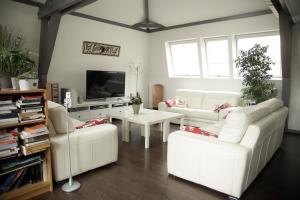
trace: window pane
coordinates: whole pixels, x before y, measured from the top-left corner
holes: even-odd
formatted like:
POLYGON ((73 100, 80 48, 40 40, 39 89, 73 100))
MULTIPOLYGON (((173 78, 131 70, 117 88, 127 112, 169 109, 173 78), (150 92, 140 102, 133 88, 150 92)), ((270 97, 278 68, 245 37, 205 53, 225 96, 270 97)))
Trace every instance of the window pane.
POLYGON ((259 44, 263 46, 269 46, 268 49, 267 54, 275 64, 276 65, 271 65, 271 69, 270 74, 274 76, 275 77, 281 77, 281 63, 280 44, 280 36, 278 35, 272 35, 268 36, 255 37, 243 38, 239 38, 237 44, 238 50, 239 53, 241 49, 242 50, 247 50, 251 48, 256 44, 259 44))
POLYGON ((230 72, 229 67, 229 59, 228 44, 228 40, 226 39, 224 40, 217 40, 207 41, 206 43, 206 47, 207 67, 207 76, 221 76, 226 77, 224 76, 229 76, 230 72))
POLYGON ((176 76, 199 76, 200 74, 199 65, 199 61, 198 46, 197 42, 190 42, 186 43, 174 43, 170 45, 172 63, 173 75, 176 76))

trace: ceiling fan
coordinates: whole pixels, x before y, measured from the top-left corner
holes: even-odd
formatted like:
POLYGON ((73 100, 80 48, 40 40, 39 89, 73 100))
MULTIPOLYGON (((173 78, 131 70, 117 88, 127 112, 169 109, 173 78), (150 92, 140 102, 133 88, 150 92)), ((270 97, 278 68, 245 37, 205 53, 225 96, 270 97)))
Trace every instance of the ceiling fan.
POLYGON ((131 26, 133 26, 133 27, 145 30, 148 32, 150 32, 152 30, 160 28, 164 28, 165 26, 161 24, 154 22, 149 19, 149 7, 148 0, 144 0, 145 19, 142 21, 131 26))

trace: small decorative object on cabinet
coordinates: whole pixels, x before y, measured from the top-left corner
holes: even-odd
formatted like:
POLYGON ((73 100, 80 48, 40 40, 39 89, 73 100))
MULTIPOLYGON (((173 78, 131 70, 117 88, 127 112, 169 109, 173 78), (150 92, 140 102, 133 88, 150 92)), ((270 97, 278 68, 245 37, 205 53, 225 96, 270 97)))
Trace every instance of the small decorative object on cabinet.
POLYGON ((54 101, 52 102, 59 103, 59 84, 57 83, 48 83, 46 88, 47 92, 47 100, 54 101))
POLYGON ((153 109, 157 109, 156 110, 158 109, 158 104, 163 101, 163 85, 159 84, 155 84, 154 86, 153 84, 152 93, 152 105, 153 109))
POLYGON ((10 200, 28 199, 46 192, 53 190, 52 181, 52 176, 49 134, 47 127, 47 116, 46 91, 41 89, 29 90, 24 91, 18 90, 11 90, 7 89, 0 91, 0 199, 10 200))

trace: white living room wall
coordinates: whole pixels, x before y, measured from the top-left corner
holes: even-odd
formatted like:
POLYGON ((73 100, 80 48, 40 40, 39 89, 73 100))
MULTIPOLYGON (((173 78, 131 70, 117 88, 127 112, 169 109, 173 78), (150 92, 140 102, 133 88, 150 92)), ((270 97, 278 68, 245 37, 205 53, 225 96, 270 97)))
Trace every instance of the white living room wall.
MULTIPOLYGON (((99 70, 126 71, 126 95, 135 92, 135 77, 133 73, 128 72, 128 66, 134 62, 143 66, 143 73, 140 79, 138 89, 145 100, 144 105, 147 106, 148 94, 148 71, 147 67, 148 59, 148 36, 146 33, 111 25, 69 15, 66 15, 62 17, 50 67, 48 77, 48 82, 58 82, 60 87, 75 88, 80 96, 85 97, 85 82, 86 70, 99 70), (84 40, 117 45, 121 46, 120 57, 92 55, 85 55, 81 53, 82 49, 82 43, 84 40)), ((38 12, 38 8, 8 0, 0 0, 0 24, 6 25, 17 33, 23 34, 24 42, 24 46, 34 53, 39 53, 40 25, 40 21, 37 16, 38 12)), ((38 55, 35 59, 38 60, 38 55)))
MULTIPOLYGON (((165 47, 165 42, 170 41, 195 38, 199 39, 205 37, 223 36, 241 34, 258 32, 273 31, 279 29, 278 21, 274 15, 270 14, 261 16, 241 19, 220 22, 201 25, 166 31, 151 33, 149 40, 149 74, 150 78, 149 83, 150 88, 154 84, 162 84, 164 87, 164 95, 165 99, 173 98, 175 94, 175 90, 179 88, 201 89, 205 90, 222 91, 240 91, 241 87, 241 79, 237 79, 229 78, 231 79, 209 78, 169 78, 168 75, 165 47)), ((281 80, 276 80, 275 84, 278 89, 278 96, 280 96, 282 87, 281 84, 281 80)), ((150 89, 149 99, 150 105, 152 95, 150 89)))
POLYGON ((49 70, 48 77, 48 82, 58 82, 61 87, 71 88, 75 88, 80 96, 85 97, 86 77, 86 70, 99 70, 122 71, 126 71, 126 95, 128 95, 135 92, 135 75, 129 72, 129 66, 132 62, 139 63, 143 66, 143 72, 142 76, 139 80, 139 90, 146 101, 145 100, 145 105, 147 105, 148 94, 147 87, 148 79, 146 74, 148 73, 147 67, 148 47, 148 37, 146 33, 111 25, 106 24, 82 18, 69 15, 65 15, 62 19, 60 25, 52 58, 49 70), (82 41, 90 41, 121 46, 120 57, 94 55, 82 54, 82 41))
POLYGON ((292 45, 293 43, 292 50, 292 58, 291 79, 291 90, 289 114, 289 119, 288 128, 292 130, 300 131, 300 126, 299 122, 300 116, 300 103, 299 105, 300 99, 300 56, 299 58, 300 52, 300 23, 293 25, 293 29, 292 36, 293 34, 292 45))

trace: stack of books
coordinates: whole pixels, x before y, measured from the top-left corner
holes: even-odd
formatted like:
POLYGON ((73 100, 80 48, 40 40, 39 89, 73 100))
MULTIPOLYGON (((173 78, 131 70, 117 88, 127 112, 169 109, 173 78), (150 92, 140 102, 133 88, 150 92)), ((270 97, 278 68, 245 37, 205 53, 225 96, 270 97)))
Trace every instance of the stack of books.
POLYGON ((0 99, 0 125, 5 124, 14 123, 18 123, 18 112, 17 108, 14 104, 12 100, 12 97, 3 97, 1 98, 0 99))
POLYGON ((8 133, 4 132, 5 133, 0 133, 0 159, 16 156, 17 155, 19 150, 18 145, 18 136, 17 132, 13 132, 13 131, 8 133))
POLYGON ((43 96, 38 95, 34 95, 28 96, 29 95, 25 96, 22 96, 21 99, 18 100, 16 104, 17 106, 20 110, 19 116, 19 120, 20 122, 35 121, 40 120, 45 118, 45 116, 43 113, 43 96))
POLYGON ((20 133, 19 134, 21 142, 21 145, 20 145, 23 155, 28 155, 45 150, 50 146, 50 143, 48 138, 49 132, 47 128, 44 124, 40 124, 36 125, 30 126, 24 128, 24 130, 20 133))
POLYGON ((30 184, 44 180, 43 179, 43 168, 42 159, 41 155, 35 155, 26 157, 10 159, 5 161, 0 164, 0 193, 3 193, 22 186, 26 184, 30 184))

